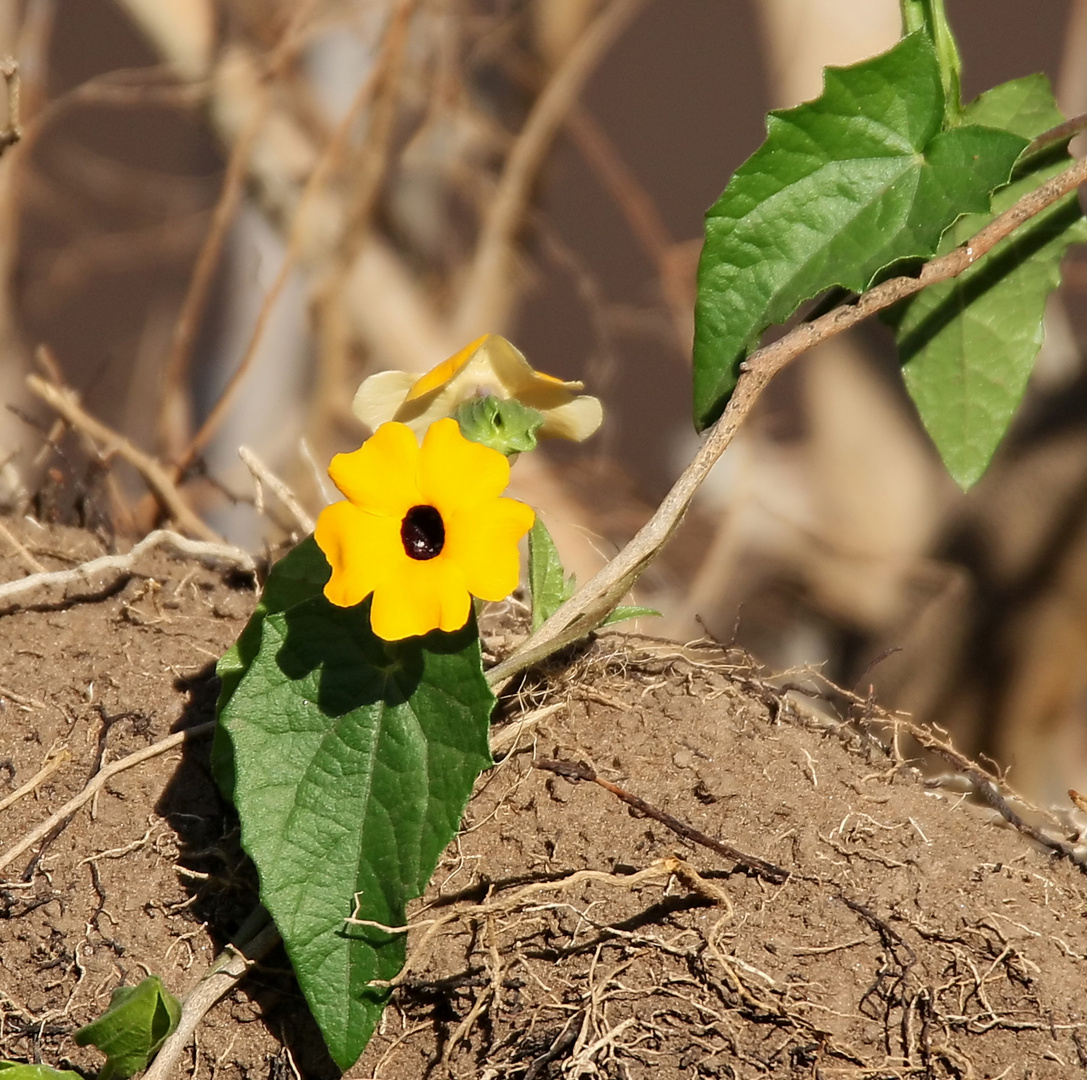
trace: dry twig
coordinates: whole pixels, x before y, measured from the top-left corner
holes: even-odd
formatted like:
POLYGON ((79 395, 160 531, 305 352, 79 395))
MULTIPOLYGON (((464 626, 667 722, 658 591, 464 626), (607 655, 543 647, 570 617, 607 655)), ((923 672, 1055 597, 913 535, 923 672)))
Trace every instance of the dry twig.
POLYGON ((281 940, 274 925, 262 909, 258 909, 236 936, 240 942, 227 945, 195 986, 183 999, 181 1017, 177 1027, 157 1053, 142 1080, 163 1080, 174 1075, 174 1069, 181 1054, 194 1035, 197 1027, 207 1012, 239 983, 252 965, 270 952, 281 940))
POLYGON ((192 511, 182 498, 174 482, 158 461, 135 446, 124 436, 114 431, 85 411, 77 402, 74 393, 32 374, 27 376, 27 386, 74 427, 102 446, 101 457, 108 457, 115 453, 134 467, 141 475, 156 497, 180 528, 206 541, 221 542, 221 538, 192 511))
MULTIPOLYGON (((307 240, 307 230, 310 223, 309 211, 334 170, 340 163, 347 148, 350 134, 360 114, 370 103, 385 74, 386 64, 379 60, 363 82, 308 178, 295 208, 285 252, 276 276, 267 291, 253 327, 245 353, 200 428, 190 441, 175 472, 179 476, 211 440, 228 411, 253 363, 275 306, 307 240)), ((398 26, 413 12, 416 0, 403 0, 402 7, 394 26, 398 26)), ((399 34, 385 37, 383 53, 400 47, 399 34)))
POLYGON ((576 42, 535 103, 510 152, 479 236, 474 258, 468 270, 455 321, 456 337, 462 341, 504 324, 510 298, 510 252, 535 178, 553 139, 599 61, 637 13, 645 0, 612 0, 576 42))
POLYGON ((44 781, 71 758, 71 753, 64 747, 32 777, 17 789, 0 800, 0 811, 3 811, 23 797, 37 789, 44 781))
POLYGON ((720 892, 707 883, 684 860, 672 856, 656 861, 646 868, 633 874, 617 874, 594 870, 576 871, 560 879, 535 881, 521 887, 508 896, 498 896, 481 903, 460 908, 433 920, 420 920, 408 926, 393 927, 355 918, 345 920, 349 925, 369 926, 387 933, 404 933, 417 928, 427 927, 409 953, 401 970, 391 981, 375 980, 373 986, 396 987, 406 982, 412 971, 420 967, 436 937, 446 926, 466 920, 473 920, 522 910, 542 892, 559 891, 588 883, 603 884, 631 891, 647 884, 666 882, 675 877, 692 891, 716 903, 727 903, 720 892))
POLYGON ((4 538, 32 572, 44 572, 45 568, 21 542, 1 520, 0 522, 0 535, 4 538))
POLYGON ((248 447, 240 446, 238 452, 239 456, 249 470, 258 486, 258 509, 261 508, 260 496, 261 484, 272 491, 291 515, 300 532, 304 535, 313 531, 315 522, 302 506, 293 492, 283 480, 274 474, 258 455, 248 447))
POLYGON ((710 837, 686 823, 662 811, 621 787, 598 776, 593 768, 586 763, 561 760, 537 759, 532 763, 535 768, 552 772, 573 781, 584 780, 594 782, 643 814, 656 820, 687 840, 705 847, 776 884, 783 884, 789 877, 788 871, 756 856, 747 854, 728 844, 710 837))
POLYGON ((25 604, 27 595, 54 590, 66 591, 72 584, 102 587, 97 575, 112 571, 122 575, 137 575, 136 563, 145 552, 160 546, 169 547, 183 555, 248 573, 255 572, 255 563, 252 557, 241 549, 224 544, 195 541, 166 530, 156 530, 139 542, 127 554, 102 556, 66 570, 36 573, 16 580, 0 584, 0 611, 10 610, 19 604, 25 604))
POLYGON ((20 123, 20 97, 19 64, 12 56, 0 57, 0 76, 6 85, 7 95, 7 119, 0 128, 0 156, 11 146, 20 141, 22 137, 22 129, 20 123))
POLYGON ((253 148, 268 109, 269 95, 264 93, 231 152, 218 201, 189 282, 188 289, 174 328, 170 349, 163 366, 162 383, 163 387, 158 428, 160 432, 169 433, 173 426, 168 422, 171 410, 182 397, 192 349, 224 243, 240 202, 253 148))

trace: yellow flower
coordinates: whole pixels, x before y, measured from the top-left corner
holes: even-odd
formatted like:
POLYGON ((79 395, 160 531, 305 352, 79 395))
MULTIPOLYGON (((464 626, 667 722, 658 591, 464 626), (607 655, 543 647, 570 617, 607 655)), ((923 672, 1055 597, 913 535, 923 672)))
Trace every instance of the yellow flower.
POLYGON ((489 393, 501 398, 514 398, 523 405, 541 412, 545 418, 539 434, 581 441, 593 434, 602 422, 602 408, 598 398, 578 394, 584 384, 576 381, 566 381, 535 371, 520 352, 502 336, 487 333, 419 378, 410 372, 384 371, 369 377, 360 385, 352 406, 357 417, 373 429, 392 419, 406 424, 421 433, 436 419, 450 416, 459 405, 480 393, 489 393))
POLYGON ((470 594, 486 600, 502 600, 517 587, 519 576, 518 543, 534 523, 534 510, 517 500, 500 497, 509 480, 510 465, 504 454, 465 439, 453 419, 441 419, 429 427, 420 446, 410 427, 398 422, 383 423, 358 451, 334 456, 328 474, 347 499, 324 508, 318 519, 314 534, 333 571, 323 591, 330 602, 343 608, 358 604, 372 593, 371 624, 375 634, 386 640, 398 640, 434 630, 453 631, 465 626, 470 612, 470 594))

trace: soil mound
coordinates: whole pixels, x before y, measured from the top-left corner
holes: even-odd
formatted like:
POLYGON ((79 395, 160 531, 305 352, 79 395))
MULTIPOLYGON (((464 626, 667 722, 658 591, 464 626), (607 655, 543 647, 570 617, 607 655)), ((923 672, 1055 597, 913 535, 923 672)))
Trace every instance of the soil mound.
MULTIPOLYGON (((1071 1077, 1087 1071, 1087 908, 1078 835, 1038 818, 1063 857, 1033 841, 992 778, 971 767, 929 782, 896 752, 894 724, 845 724, 771 682, 750 663, 711 644, 685 647, 609 634, 505 700, 494 738, 499 765, 481 778, 461 832, 411 916, 408 964, 378 1033, 351 1077, 654 1077, 1071 1077)), ((41 585, 0 602, 0 1057, 95 1071, 101 1055, 74 1046, 72 1032, 105 1009, 111 989, 154 972, 179 996, 191 988, 255 904, 253 875, 237 845, 236 821, 210 779, 206 730, 215 699, 214 660, 236 637, 256 597, 228 559, 196 561, 166 544, 124 565, 41 585)), ((221 1077, 335 1076, 281 952, 259 964, 202 1022, 176 1073, 221 1077)), ((104 553, 90 534, 7 521, 11 541, 0 541, 0 581, 13 582, 36 570, 66 571, 104 553)))

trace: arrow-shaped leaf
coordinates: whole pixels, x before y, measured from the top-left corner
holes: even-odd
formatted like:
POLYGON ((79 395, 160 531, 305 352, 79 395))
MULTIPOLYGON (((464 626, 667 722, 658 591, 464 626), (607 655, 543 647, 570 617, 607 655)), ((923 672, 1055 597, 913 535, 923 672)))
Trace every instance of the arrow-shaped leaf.
POLYGON ((381 642, 370 629, 368 602, 354 608, 337 608, 319 595, 263 617, 258 648, 219 715, 230 744, 236 775, 233 796, 242 822, 242 844, 259 868, 262 900, 281 933, 301 986, 336 1063, 346 1069, 358 1058, 378 1020, 388 992, 372 981, 391 979, 404 963, 405 935, 346 922, 351 915, 391 928, 404 924, 407 901, 422 893, 441 853, 456 832, 475 778, 489 763, 488 726, 494 700, 482 672, 480 649, 474 621, 453 635, 439 632, 397 643, 381 642))

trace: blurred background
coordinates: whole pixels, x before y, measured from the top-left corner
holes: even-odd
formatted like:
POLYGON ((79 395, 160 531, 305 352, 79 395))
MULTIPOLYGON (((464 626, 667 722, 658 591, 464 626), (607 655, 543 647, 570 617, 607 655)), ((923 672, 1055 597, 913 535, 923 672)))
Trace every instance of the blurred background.
MULTIPOLYGON (((367 435, 349 409, 360 379, 383 368, 424 371, 484 331, 505 333, 541 371, 581 380, 606 404, 605 428, 584 446, 552 446, 517 463, 513 492, 540 509, 570 567, 583 580, 636 532, 698 445, 689 421, 691 319, 703 213, 762 139, 766 111, 817 96, 824 64, 848 64, 889 47, 899 35, 898 0, 46 0, 8 0, 0 6, 0 52, 18 59, 22 141, 0 157, 0 404, 0 508, 94 529, 107 544, 127 542, 164 520, 258 550, 300 530, 331 496, 323 465, 367 435), (66 422, 26 382, 33 374, 74 394, 89 419, 66 422), (303 514, 292 513, 238 457, 241 445, 294 492, 303 514), (194 519, 148 494, 147 457, 162 465, 194 519)), ((683 640, 707 634, 744 645, 776 669, 818 663, 835 680, 950 730, 965 751, 993 755, 1020 790, 1045 803, 1066 803, 1068 786, 1087 788, 1087 382, 1081 357, 1087 329, 1087 253, 1071 253, 1029 397, 988 475, 966 496, 947 478, 903 393, 888 333, 876 323, 824 346, 781 375, 705 486, 681 531, 640 583, 637 599, 664 612, 642 630, 683 640)), ((965 96, 1034 70, 1049 73, 1067 115, 1087 112, 1087 1, 947 0, 965 60, 965 96)))

